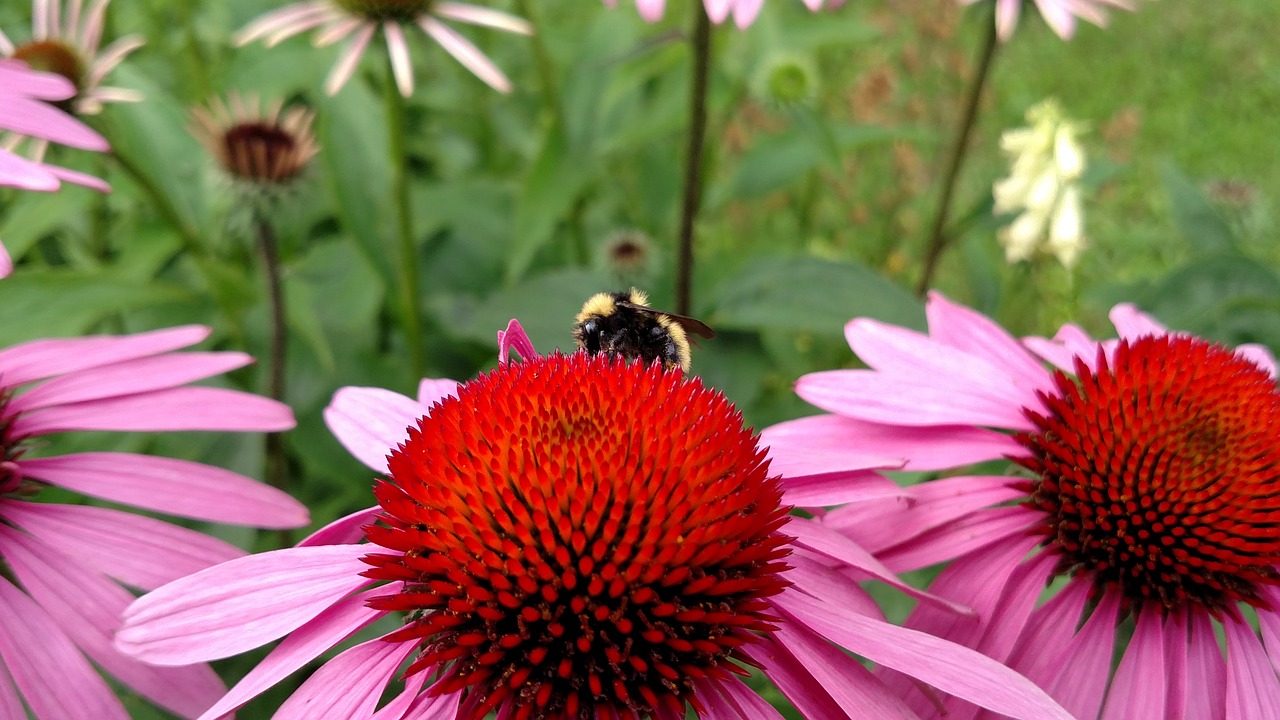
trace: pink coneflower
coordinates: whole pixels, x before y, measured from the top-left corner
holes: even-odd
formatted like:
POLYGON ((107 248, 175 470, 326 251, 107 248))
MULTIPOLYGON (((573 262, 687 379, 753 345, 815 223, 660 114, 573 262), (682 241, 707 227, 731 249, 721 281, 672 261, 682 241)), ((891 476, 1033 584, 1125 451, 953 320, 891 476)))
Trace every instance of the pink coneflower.
MULTIPOLYGON (((1102 27, 1106 25, 1107 19, 1105 8, 1110 7, 1132 11, 1136 8, 1133 0, 1033 0, 1046 22, 1059 37, 1065 40, 1072 37, 1075 31, 1077 17, 1102 27)), ((1009 40, 1018 22, 1022 6, 1029 0, 992 0, 996 3, 995 18, 998 35, 1001 40, 1009 40)), ((980 0, 958 0, 966 5, 975 3, 980 0)))
MULTIPOLYGON (((841 448, 869 446, 904 459, 908 470, 952 470, 981 462, 1011 460, 1006 468, 915 485, 913 505, 869 502, 832 511, 822 522, 866 546, 896 572, 949 561, 930 590, 979 611, 978 621, 958 623, 921 604, 907 625, 974 647, 1034 679, 1078 718, 1280 718, 1280 684, 1273 669, 1280 660, 1280 571, 1280 401, 1272 356, 1256 345, 1232 349, 1193 336, 1170 332, 1127 304, 1110 313, 1120 339, 1097 341, 1069 324, 1052 339, 1015 339, 982 315, 933 294, 928 305, 929 332, 924 334, 866 319, 853 320, 845 329, 852 348, 871 369, 822 372, 800 378, 797 393, 832 414, 782 424, 763 433, 786 456, 826 455, 807 470, 837 469, 841 448), (1130 617, 1133 635, 1113 673, 1112 652, 1130 617), (1037 602, 1048 583, 1052 589, 1048 602, 1037 602), (1215 633, 1226 636, 1225 660, 1215 633), (1255 614, 1266 648, 1251 622, 1255 614)), ((917 694, 912 707, 925 717, 935 714, 934 706, 917 694)), ((948 702, 949 718, 972 718, 972 712, 948 702)), ((910 684, 891 677, 890 686, 906 689, 910 684)))
POLYGON ((246 365, 252 359, 237 352, 173 353, 206 338, 208 328, 189 326, 119 337, 104 336, 36 341, 0 350, 0 546, 4 572, 0 580, 0 666, 8 672, 0 687, 0 708, 20 708, 23 700, 36 717, 95 720, 129 717, 90 662, 152 702, 186 718, 200 715, 225 691, 217 675, 206 664, 158 669, 117 652, 110 638, 133 594, 124 586, 146 590, 242 554, 242 550, 209 536, 150 517, 91 504, 67 504, 35 501, 41 490, 50 486, 111 503, 193 519, 270 528, 293 528, 308 523, 307 510, 285 494, 238 474, 190 461, 117 452, 89 452, 41 457, 41 437, 71 431, 272 431, 294 426, 292 412, 282 404, 242 392, 186 384, 246 365))
POLYGON ((378 28, 383 30, 397 85, 402 95, 411 96, 414 86, 413 71, 403 25, 415 23, 473 74, 495 89, 505 93, 511 90, 510 82, 504 73, 477 47, 442 22, 448 20, 527 35, 532 33, 532 26, 523 19, 498 11, 469 4, 436 0, 309 0, 291 4, 262 16, 237 33, 233 40, 238 46, 263 38, 269 47, 312 28, 320 28, 313 42, 316 47, 327 46, 350 36, 350 40, 327 79, 325 88, 328 95, 336 94, 351 76, 378 28))
MULTIPOLYGON (((444 380, 425 383, 416 401, 380 389, 344 388, 325 414, 331 428, 357 456, 390 479, 376 483, 377 508, 344 518, 296 547, 229 562, 152 592, 130 607, 117 646, 151 663, 183 663, 232 655, 287 635, 281 644, 204 717, 229 712, 376 620, 397 617, 400 629, 346 649, 314 671, 275 716, 484 718, 684 718, 689 707, 700 717, 765 719, 782 717, 738 679, 751 667, 761 668, 808 718, 910 718, 904 704, 828 638, 880 663, 974 698, 997 711, 1037 720, 1068 717, 1028 682, 980 654, 883 622, 866 592, 838 569, 841 555, 861 553, 851 542, 824 528, 791 517, 764 453, 731 402, 682 372, 586 354, 537 356, 515 323, 499 342, 524 356, 460 386, 444 380), (403 673, 405 688, 377 710, 387 684, 403 673)), ((864 572, 884 574, 867 558, 864 572)))
POLYGON ((128 54, 145 44, 140 36, 121 37, 100 50, 100 45, 108 0, 96 0, 84 14, 82 0, 70 0, 64 8, 62 0, 33 0, 33 26, 31 40, 17 45, 0 30, 0 55, 27 62, 34 69, 56 73, 68 79, 75 87, 74 98, 69 100, 69 108, 78 114, 99 113, 104 103, 141 101, 142 95, 135 90, 102 86, 101 82, 128 54))
MULTIPOLYGON (((740 29, 745 29, 753 23, 764 4, 764 0, 703 0, 707 15, 713 23, 721 24, 732 15, 736 26, 740 29)), ((635 4, 640 15, 646 22, 657 22, 664 15, 666 0, 635 0, 635 4)), ((815 12, 822 9, 824 5, 834 8, 843 5, 844 0, 802 0, 808 9, 815 12)), ((603 0, 608 7, 616 7, 617 0, 603 0)))
MULTIPOLYGON (((89 150, 104 151, 108 149, 107 141, 99 134, 46 102, 65 99, 74 95, 75 89, 69 81, 57 75, 33 71, 21 61, 0 60, 0 104, 5 110, 0 116, 0 130, 8 130, 39 138, 44 141, 58 143, 89 150)), ((59 189, 62 179, 104 191, 110 190, 108 186, 98 178, 25 158, 0 147, 0 186, 40 191, 53 191, 59 189)), ((0 243, 0 279, 12 273, 13 263, 4 246, 0 243)))

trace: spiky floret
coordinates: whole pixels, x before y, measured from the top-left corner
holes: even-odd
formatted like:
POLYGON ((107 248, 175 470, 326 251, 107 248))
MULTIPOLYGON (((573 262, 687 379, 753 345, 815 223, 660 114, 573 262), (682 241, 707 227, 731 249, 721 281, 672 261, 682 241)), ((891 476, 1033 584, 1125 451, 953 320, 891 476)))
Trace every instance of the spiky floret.
POLYGON ((1170 335, 1119 342, 1110 361, 1101 351, 1094 371, 1078 360, 1075 380, 1059 371, 1055 377, 1057 393, 1041 393, 1049 414, 1027 413, 1038 431, 1017 436, 1031 454, 1016 460, 1035 474, 1030 504, 1044 511, 1048 547, 1061 555, 1059 570, 1089 576, 1099 587, 1116 587, 1139 609, 1150 601, 1171 609, 1195 603, 1215 613, 1233 610, 1238 600, 1260 606, 1259 585, 1280 582, 1275 565, 1280 561, 1280 398, 1274 378, 1250 361, 1228 349, 1193 337, 1170 335))
POLYGON ((406 626, 388 639, 421 641, 420 652, 408 672, 439 668, 435 692, 467 691, 462 716, 479 719, 494 709, 509 718, 683 717, 686 704, 701 709, 692 687, 697 680, 744 673, 739 647, 774 629, 768 598, 783 590, 787 538, 779 532, 788 519, 779 484, 742 417, 722 395, 678 371, 579 352, 500 366, 436 406, 389 459, 391 480, 376 487, 384 524, 367 529, 370 541, 394 552, 369 555, 369 577, 402 582, 398 591, 375 601, 378 608, 408 613, 406 626))

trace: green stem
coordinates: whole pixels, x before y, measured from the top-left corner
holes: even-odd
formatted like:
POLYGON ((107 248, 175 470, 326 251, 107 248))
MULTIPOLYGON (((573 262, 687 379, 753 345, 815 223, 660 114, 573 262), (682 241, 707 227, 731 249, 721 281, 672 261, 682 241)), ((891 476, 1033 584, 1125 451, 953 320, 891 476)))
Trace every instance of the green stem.
MULTIPOLYGON (((282 404, 285 400, 285 368, 287 352, 287 333, 279 257, 275 235, 267 219, 263 217, 260 211, 255 210, 254 224, 261 253, 268 294, 271 327, 269 356, 267 366, 267 395, 282 404)), ((288 458, 283 433, 267 433, 265 440, 265 479, 270 486, 287 492, 288 458)), ((281 530, 279 536, 280 547, 287 547, 293 544, 292 531, 281 530)))
POLYGON ((694 30, 691 40, 693 59, 691 67, 691 89, 689 109, 689 136, 685 167, 683 195, 679 228, 676 291, 676 313, 690 314, 693 255, 694 227, 701 199, 703 155, 707 121, 707 102, 711 47, 711 24, 702 2, 692 2, 694 9, 694 30))
POLYGON ((530 37, 536 69, 546 101, 546 105, 551 109, 555 126, 564 132, 564 111, 554 63, 544 40, 539 14, 541 6, 527 0, 516 0, 517 11, 533 26, 533 32, 530 37))
POLYGON ((401 308, 401 321, 409 351, 413 378, 423 378, 426 372, 422 336, 422 320, 419 302, 418 252, 414 241, 410 200, 410 183, 406 143, 406 102, 398 90, 388 53, 385 83, 385 100, 389 139, 390 162, 392 169, 392 194, 395 205, 397 246, 399 257, 397 265, 398 292, 401 308))
POLYGON ((988 77, 998 40, 994 18, 989 18, 986 24, 987 30, 981 47, 978 68, 968 90, 962 115, 947 163, 941 197, 931 227, 923 271, 917 286, 917 294, 923 296, 929 289, 941 257, 951 238, 945 231, 957 181, 963 163, 976 119, 979 102, 988 77))

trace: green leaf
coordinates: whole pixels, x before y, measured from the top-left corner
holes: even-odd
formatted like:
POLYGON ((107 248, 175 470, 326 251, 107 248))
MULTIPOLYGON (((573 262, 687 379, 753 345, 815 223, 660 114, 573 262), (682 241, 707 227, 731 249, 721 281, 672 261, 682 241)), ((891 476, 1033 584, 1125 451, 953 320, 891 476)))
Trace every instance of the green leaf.
POLYGON ((15 202, 7 207, 0 219, 0 236, 9 253, 15 260, 20 257, 43 236, 72 223, 73 219, 86 213, 90 204, 92 191, 78 190, 65 186, 61 191, 54 193, 23 193, 15 197, 15 202))
POLYGON ((763 257, 755 260, 716 290, 712 313, 706 318, 713 327, 731 329, 787 329, 839 336, 845 324, 854 317, 869 317, 912 328, 924 328, 923 308, 918 299, 902 288, 862 265, 829 261, 806 257, 786 259, 763 257))
POLYGON ((907 136, 902 129, 863 125, 832 125, 811 114, 797 112, 795 125, 788 131, 759 138, 743 156, 733 177, 726 187, 713 190, 713 203, 731 199, 754 199, 782 189, 821 165, 836 162, 835 152, 844 153, 860 147, 886 142, 907 136))
POLYGON ((1280 302, 1280 276, 1266 266, 1228 250, 1223 253, 1200 258, 1166 276, 1139 299, 1139 305, 1172 327, 1231 343, 1262 341, 1275 342, 1280 336, 1276 309, 1280 302))
POLYGON ((1197 253, 1209 253, 1238 248, 1236 240, 1228 225, 1211 202, 1196 186, 1194 182, 1169 162, 1162 162, 1159 170, 1169 201, 1171 213, 1175 224, 1180 233, 1197 253))
POLYGON ((6 322, 0 328, 0 346, 46 337, 62 337, 80 335, 90 330, 103 319, 113 314, 150 305, 187 302, 193 298, 187 289, 175 284, 162 282, 140 283, 135 279, 112 274, 54 270, 27 270, 18 273, 0 283, 0 305, 9 311, 6 322))
POLYGON ((529 267, 538 251, 550 240, 559 222, 570 210, 592 175, 592 161, 572 152, 559 129, 549 126, 544 135, 542 146, 528 176, 524 180, 517 202, 511 247, 508 251, 505 276, 509 284, 520 279, 529 267))

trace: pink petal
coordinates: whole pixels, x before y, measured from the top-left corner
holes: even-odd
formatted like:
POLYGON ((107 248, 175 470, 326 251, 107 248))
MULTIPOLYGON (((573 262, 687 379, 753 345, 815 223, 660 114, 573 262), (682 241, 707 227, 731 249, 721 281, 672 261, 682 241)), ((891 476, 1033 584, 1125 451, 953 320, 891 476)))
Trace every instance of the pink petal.
POLYGON ((739 29, 746 29, 754 22, 763 6, 763 0, 739 0, 733 9, 733 13, 735 24, 739 29))
POLYGON ((108 150, 110 146, 104 137, 66 113, 42 101, 19 96, 0 95, 6 106, 4 115, 0 117, 0 128, 24 135, 71 147, 100 152, 108 150))
POLYGON ((1154 335, 1158 336, 1168 334, 1167 329, 1152 317, 1138 310, 1136 306, 1124 302, 1112 308, 1109 316, 1118 333, 1119 337, 1123 339, 1133 340, 1141 337, 1154 335))
POLYGON ((636 0, 636 5, 639 13, 644 20, 651 23, 656 22, 661 19, 664 11, 665 0, 636 0))
POLYGON ((0 662, 0 717, 9 718, 21 718, 26 717, 26 711, 18 694, 11 677, 4 665, 0 662))
POLYGON ((1167 669, 1164 656, 1162 611, 1152 608, 1141 612, 1138 617, 1135 631, 1112 680, 1101 720, 1127 720, 1131 718, 1166 718, 1165 703, 1167 692, 1165 676, 1167 669))
POLYGON ((466 39, 445 25, 428 16, 420 19, 419 24, 437 43, 471 72, 495 90, 505 93, 511 92, 511 84, 507 76, 498 69, 487 56, 466 39))
MULTIPOLYGON (((783 476, 782 481, 785 494, 784 502, 797 507, 824 507, 848 503, 853 504, 869 503, 873 501, 906 501, 909 493, 884 476, 874 472, 839 472, 831 474, 813 475, 783 476)), ((777 472, 776 466, 771 465, 771 470, 777 472)))
MULTIPOLYGON (((1041 648, 1040 652, 1050 653, 1058 660, 1050 661, 1049 676, 1039 684, 1076 717, 1097 717, 1104 698, 1111 666, 1119 601, 1116 593, 1108 592, 1079 631, 1064 650, 1041 648)), ((1029 674, 1033 680, 1040 679, 1029 674)))
POLYGON ((376 30, 377 26, 372 23, 366 23, 361 26, 357 33, 343 50, 338 61, 335 65, 325 83, 325 91, 327 95, 335 95, 350 78, 376 30))
POLYGON ((337 439, 351 454, 367 466, 380 473, 387 473, 386 456, 407 439, 409 427, 417 425, 419 419, 426 414, 427 409, 414 400, 385 389, 361 387, 345 387, 338 390, 323 413, 326 424, 337 439))
MULTIPOLYGON (((987 388, 959 376, 938 375, 939 371, 929 371, 939 378, 936 384, 928 384, 921 377, 913 375, 891 375, 871 370, 832 370, 806 374, 796 382, 795 391, 802 399, 826 411, 866 421, 900 426, 967 425, 1026 430, 1033 427, 1023 414, 1024 405, 996 395, 989 391, 1000 381, 993 379, 987 388)), ((1036 409, 1041 406, 1037 400, 1029 408, 1036 409)))
POLYGON ((931 291, 926 309, 930 336, 936 341, 963 351, 1007 372, 1022 387, 1035 389, 1049 387, 1052 381, 1044 367, 1024 350, 1019 341, 991 319, 972 309, 953 302, 937 291, 931 291))
POLYGON ((1168 690, 1165 706, 1166 720, 1187 720, 1188 698, 1188 650, 1189 640, 1186 611, 1179 609, 1169 613, 1163 625, 1164 637, 1164 653, 1168 690))
POLYGON ((428 411, 438 403, 449 397, 456 397, 459 385, 457 381, 446 379, 437 379, 423 378, 419 384, 417 398, 418 403, 428 411))
POLYGON ((206 664, 161 669, 118 653, 112 643, 112 635, 126 606, 134 599, 132 595, 90 567, 56 552, 37 541, 12 530, 0 528, 5 544, 5 559, 17 578, 29 593, 78 647, 107 672, 151 701, 183 717, 196 717, 227 690, 215 672, 206 664))
POLYGON ((13 262, 3 243, 0 243, 0 278, 5 278, 12 274, 13 268, 13 262))
MULTIPOLYGON (((404 679, 401 691, 391 701, 387 703, 372 716, 371 720, 402 720, 418 699, 426 679, 427 673, 416 673, 412 676, 404 679)), ((446 720, 456 717, 456 712, 454 715, 444 714, 446 720)), ((453 703, 455 710, 457 704, 453 703)))
POLYGON ((784 593, 776 597, 777 605, 783 612, 852 652, 874 662, 912 676, 941 690, 997 712, 1027 720, 1075 720, 1046 694, 1017 673, 977 652, 932 636, 860 615, 843 613, 798 593, 784 593))
POLYGON ((262 15, 232 35, 231 40, 232 45, 239 47, 282 30, 291 30, 290 35, 296 34, 312 27, 309 22, 313 20, 321 20, 331 15, 331 5, 327 2, 300 2, 291 4, 262 15))
POLYGON ((913 501, 892 506, 882 503, 867 506, 851 505, 833 511, 823 520, 827 525, 847 532, 852 537, 873 540, 872 547, 878 549, 886 542, 898 543, 952 523, 971 513, 1009 501, 1026 498, 1025 491, 1013 486, 1026 480, 1000 476, 959 476, 919 484, 907 489, 913 501))
POLYGON ((227 657, 255 648, 293 631, 348 594, 372 582, 359 574, 369 567, 359 559, 368 552, 365 545, 342 545, 284 549, 240 558, 193 574, 155 590, 132 604, 124 615, 124 625, 115 638, 118 649, 147 662, 163 665, 185 664, 227 657))
POLYGON ((56 73, 33 70, 24 62, 7 58, 0 58, 0 96, 26 96, 43 100, 65 100, 74 96, 76 92, 74 84, 66 78, 56 73))
POLYGON ((1202 718, 1226 718, 1226 690, 1228 686, 1227 669, 1211 619, 1204 612, 1189 613, 1189 626, 1190 640, 1187 644, 1188 663, 1187 674, 1187 708, 1186 717, 1191 720, 1202 718))
POLYGON ((375 506, 368 508, 362 509, 334 521, 321 528, 298 543, 298 547, 329 545, 354 544, 363 540, 365 536, 364 526, 373 523, 381 511, 380 507, 375 506))
POLYGON ((35 717, 63 720, 128 720, 128 715, 111 690, 49 616, 27 596, 5 579, 0 578, 0 638, 0 659, 35 717))
POLYGON ((3 501, 4 517, 57 550, 86 563, 121 582, 144 590, 148 590, 219 563, 246 555, 243 550, 213 537, 151 518, 99 507, 3 501))
POLYGON ((1277 373, 1277 364, 1275 358, 1267 347, 1257 344, 1244 344, 1235 348, 1236 354, 1247 359, 1270 374, 1274 378, 1277 373))
POLYGON ((15 387, 40 379, 137 358, 164 353, 198 343, 209 335, 210 328, 192 325, 124 336, 95 336, 67 339, 40 340, 14 346, 0 351, 0 379, 6 387, 15 387))
POLYGON ((748 718, 754 720, 784 720, 783 716, 757 693, 735 678, 722 681, 702 681, 695 686, 695 691, 707 708, 701 715, 702 720, 736 720, 748 718))
POLYGON ((384 612, 367 607, 367 601, 371 594, 366 591, 341 600, 327 608, 284 638, 276 648, 247 674, 222 698, 202 716, 200 720, 213 720, 234 710, 291 675, 331 648, 384 616, 384 612))
POLYGON ((818 415, 779 423, 761 432, 761 444, 770 447, 771 469, 786 476, 870 468, 900 468, 910 470, 938 470, 964 466, 1021 452, 1022 446, 1007 435, 983 428, 962 425, 917 427, 870 422, 837 415, 818 415))
POLYGON ((324 720, 328 718, 362 718, 372 716, 385 687, 394 678, 399 665, 417 646, 416 642, 391 643, 382 638, 377 638, 349 648, 324 664, 295 691, 273 716, 273 720, 324 720))
POLYGON ((786 574, 798 592, 804 592, 846 610, 876 617, 883 617, 880 607, 861 585, 846 574, 836 571, 836 565, 824 557, 811 553, 803 547, 795 547, 794 552, 786 559, 791 568, 786 574))
POLYGON ((253 363, 253 358, 243 353, 231 352, 213 353, 175 353, 135 359, 82 371, 52 379, 16 398, 9 406, 14 411, 27 411, 57 405, 94 400, 175 387, 223 373, 253 363))
POLYGON ((52 173, 47 166, 29 160, 0 148, 0 187, 14 187, 20 189, 36 191, 54 191, 60 188, 61 184, 57 176, 52 173))
POLYGON ((461 698, 460 694, 455 692, 433 696, 431 688, 417 696, 411 706, 402 716, 400 720, 451 720, 457 717, 461 698))
POLYGON ((310 521, 307 508, 289 495, 255 480, 221 468, 178 459, 120 453, 83 453, 20 461, 20 468, 25 475, 90 496, 159 512, 206 521, 275 529, 302 527, 310 521))
POLYGON ((996 0, 995 18, 998 36, 1001 41, 1008 41, 1017 25, 1020 6, 1023 0, 996 0))
POLYGON ((504 364, 509 361, 509 353, 513 348, 522 360, 531 360, 539 356, 531 341, 520 324, 516 319, 511 319, 506 329, 497 333, 499 352, 499 364, 504 364))
POLYGON ((60 180, 76 184, 105 193, 110 191, 110 186, 99 178, 57 166, 51 165, 46 165, 43 167, 60 180))
POLYGON ((506 13, 491 9, 462 3, 441 1, 435 5, 432 12, 439 17, 454 20, 473 25, 486 27, 524 35, 532 35, 534 31, 533 26, 526 20, 506 13))
POLYGON ((405 97, 410 97, 413 93, 413 69, 406 41, 402 30, 398 22, 393 20, 385 20, 382 25, 395 81, 400 94, 405 97))
POLYGON ((1070 582, 1030 616, 1007 663, 1011 667, 1033 680, 1050 678, 1059 669, 1062 653, 1071 641, 1076 631, 1092 590, 1092 585, 1085 581, 1074 580, 1070 582))
POLYGON ((1263 648, 1253 630, 1247 622, 1224 617, 1223 625, 1227 645, 1226 720, 1257 720, 1280 718, 1280 684, 1263 648))
POLYGON ((1019 565, 1010 578, 1003 597, 989 617, 999 621, 992 622, 976 648, 984 654, 1003 662, 1007 660, 1022 634, 1037 603, 1040 593, 1052 578, 1057 559, 1049 553, 1041 552, 1019 565))
POLYGON ((952 523, 949 527, 937 528, 889 549, 879 550, 870 548, 893 572, 904 572, 955 558, 992 543, 1026 535, 1027 530, 1039 519, 1038 513, 1021 506, 995 508, 971 514, 952 523))
POLYGON ((295 425, 293 413, 287 405, 261 396, 234 390, 198 386, 173 388, 141 394, 110 398, 43 409, 21 416, 15 424, 15 431, 28 435, 41 435, 59 432, 96 430, 144 432, 208 430, 213 431, 253 431, 276 432, 292 429, 295 425))

